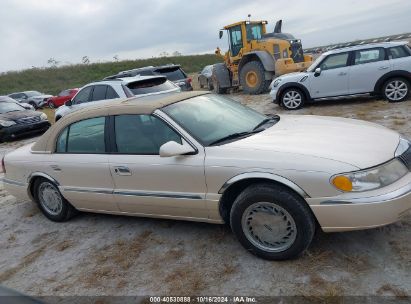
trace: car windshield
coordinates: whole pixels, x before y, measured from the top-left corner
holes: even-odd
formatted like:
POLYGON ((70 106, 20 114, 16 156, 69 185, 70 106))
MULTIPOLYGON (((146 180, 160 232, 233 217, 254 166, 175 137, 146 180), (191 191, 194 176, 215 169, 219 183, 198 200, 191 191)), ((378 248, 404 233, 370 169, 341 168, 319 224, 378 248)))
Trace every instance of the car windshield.
POLYGON ((0 114, 3 114, 11 112, 21 111, 25 110, 25 108, 14 102, 0 102, 0 114))
POLYGON ((161 109, 202 144, 206 146, 212 145, 216 143, 223 143, 224 139, 231 141, 264 130, 260 128, 267 122, 267 123, 273 119, 257 112, 250 108, 228 98, 217 95, 209 94, 211 95, 200 96, 181 101, 167 106, 161 109))
POLYGON ((186 76, 179 67, 175 67, 171 68, 164 68, 156 70, 156 72, 162 75, 167 77, 169 80, 174 81, 184 79, 186 78, 186 76))
POLYGON ((176 86, 165 78, 164 77, 160 77, 158 78, 154 78, 133 82, 126 85, 132 92, 135 95, 139 95, 159 92, 166 91, 173 89, 176 89, 176 86))
POLYGON ((316 66, 327 56, 323 54, 317 58, 310 66, 307 70, 307 72, 313 72, 316 66))
POLYGON ((43 94, 37 91, 28 91, 24 93, 29 97, 31 97, 43 95, 43 94))

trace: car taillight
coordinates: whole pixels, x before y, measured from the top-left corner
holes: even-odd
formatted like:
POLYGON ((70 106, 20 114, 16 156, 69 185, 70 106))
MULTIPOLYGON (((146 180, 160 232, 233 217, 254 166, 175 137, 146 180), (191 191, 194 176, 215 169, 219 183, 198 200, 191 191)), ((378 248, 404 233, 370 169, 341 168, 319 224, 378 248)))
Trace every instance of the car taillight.
POLYGON ((4 157, 3 155, 1 162, 1 173, 6 173, 6 170, 4 161, 4 157))
POLYGON ((190 79, 189 77, 187 80, 188 83, 191 83, 192 81, 191 77, 190 79))

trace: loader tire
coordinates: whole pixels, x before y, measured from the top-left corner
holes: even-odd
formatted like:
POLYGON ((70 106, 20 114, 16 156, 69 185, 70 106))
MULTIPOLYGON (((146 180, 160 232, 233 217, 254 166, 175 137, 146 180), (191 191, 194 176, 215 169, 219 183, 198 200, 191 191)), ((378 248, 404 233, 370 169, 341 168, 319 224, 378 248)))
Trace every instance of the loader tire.
POLYGON ((270 81, 265 80, 265 71, 264 67, 261 62, 257 61, 250 61, 243 66, 240 72, 240 83, 245 93, 253 95, 261 94, 267 91, 270 81))

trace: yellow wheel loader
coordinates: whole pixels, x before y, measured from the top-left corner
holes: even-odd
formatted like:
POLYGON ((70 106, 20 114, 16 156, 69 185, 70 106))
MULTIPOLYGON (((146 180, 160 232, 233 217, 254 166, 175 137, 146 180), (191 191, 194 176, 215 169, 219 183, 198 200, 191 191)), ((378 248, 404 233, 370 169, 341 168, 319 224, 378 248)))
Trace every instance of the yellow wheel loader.
POLYGON ((249 94, 260 94, 266 92, 273 78, 286 73, 304 70, 310 66, 312 62, 312 56, 303 54, 302 44, 300 40, 295 38, 290 34, 281 32, 282 20, 278 20, 272 33, 266 33, 266 29, 267 21, 242 21, 225 26, 219 33, 220 40, 225 30, 228 35, 229 50, 223 55, 218 47, 215 53, 224 59, 224 63, 220 63, 213 65, 213 71, 212 78, 214 91, 221 94, 226 92, 230 88, 242 87, 243 91, 249 94))

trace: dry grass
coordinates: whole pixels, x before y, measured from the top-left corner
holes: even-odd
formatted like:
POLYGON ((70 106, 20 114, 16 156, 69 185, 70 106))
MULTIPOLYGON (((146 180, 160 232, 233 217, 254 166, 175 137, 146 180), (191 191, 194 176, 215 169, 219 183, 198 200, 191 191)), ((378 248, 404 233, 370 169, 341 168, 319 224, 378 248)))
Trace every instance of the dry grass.
POLYGON ((9 279, 19 272, 21 270, 29 266, 37 260, 45 251, 47 246, 43 244, 43 246, 33 251, 24 257, 18 265, 11 268, 10 268, 4 272, 0 273, 0 283, 5 281, 9 279))
POLYGON ((72 240, 65 240, 59 243, 55 246, 55 250, 59 252, 65 251, 67 249, 73 247, 74 243, 74 241, 72 240))
POLYGON ((54 124, 55 122, 54 115, 55 111, 54 109, 46 108, 42 108, 44 109, 40 109, 40 111, 46 114, 48 119, 51 124, 54 124))
POLYGON ((144 231, 143 233, 131 240, 117 240, 114 244, 105 246, 97 250, 90 259, 91 260, 96 261, 92 271, 88 273, 86 277, 82 279, 87 287, 94 287, 101 286, 106 281, 121 278, 128 269, 134 264, 135 264, 138 257, 145 248, 147 239, 149 238, 152 233, 151 231, 144 231))
POLYGON ((343 294, 343 289, 340 282, 330 282, 325 280, 317 274, 312 274, 310 278, 309 284, 304 286, 300 292, 303 297, 307 299, 307 302, 322 303, 340 303, 340 298, 343 294))
POLYGON ((179 294, 183 293, 187 295, 194 295, 198 294, 208 286, 202 274, 195 271, 195 267, 191 265, 187 265, 187 266, 179 268, 173 271, 165 277, 164 281, 168 286, 170 294, 179 294))
POLYGON ((392 295, 396 297, 397 298, 401 299, 405 298, 409 298, 409 294, 404 290, 402 289, 387 283, 387 284, 382 285, 377 291, 377 294, 381 296, 382 295, 392 295))

